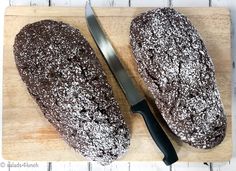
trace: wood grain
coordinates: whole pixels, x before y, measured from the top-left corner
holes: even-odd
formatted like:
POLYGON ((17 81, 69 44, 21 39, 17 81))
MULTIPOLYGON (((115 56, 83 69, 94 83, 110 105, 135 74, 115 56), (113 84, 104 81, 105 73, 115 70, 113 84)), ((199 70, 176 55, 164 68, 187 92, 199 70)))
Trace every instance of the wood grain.
POLYGON ((71 163, 67 162, 53 162, 51 166, 52 169, 49 171, 89 171, 89 164, 86 162, 69 162, 71 163))
POLYGON ((9 0, 9 4, 12 6, 20 6, 24 5, 27 6, 25 5, 30 6, 48 6, 49 4, 49 0, 9 0))
POLYGON ((64 6, 62 7, 71 6, 85 6, 86 0, 50 0, 50 5, 53 6, 64 6))
MULTIPOLYGON (((15 36, 24 25, 44 19, 50 19, 59 20, 70 24, 79 29, 89 42, 95 51, 106 73, 115 95, 120 104, 122 110, 128 123, 132 133, 131 145, 127 154, 123 156, 120 160, 126 160, 131 161, 136 160, 147 161, 162 160, 162 155, 152 140, 148 132, 142 119, 139 115, 131 114, 129 107, 125 98, 104 61, 95 44, 92 39, 86 26, 86 22, 84 18, 84 12, 82 8, 57 8, 35 7, 31 8, 23 7, 11 7, 6 10, 5 20, 4 43, 4 55, 3 98, 3 155, 5 159, 12 160, 57 160, 61 161, 68 160, 84 160, 80 154, 74 152, 58 135, 54 129, 43 116, 39 109, 28 93, 16 70, 12 48, 15 36)), ((211 150, 198 150, 180 142, 166 129, 178 153, 180 161, 221 161, 231 159, 232 145, 231 104, 231 74, 230 31, 230 19, 228 10, 221 8, 177 8, 177 10, 187 15, 199 31, 204 40, 215 65, 216 69, 217 82, 225 108, 227 114, 228 124, 226 138, 220 145, 211 150)), ((125 67, 138 84, 138 88, 144 92, 154 110, 155 106, 152 99, 137 72, 129 44, 129 25, 132 18, 141 12, 147 10, 147 8, 94 8, 103 27, 117 51, 118 55, 125 67)), ((153 112, 158 116, 160 114, 153 112)))
MULTIPOLYGON (((127 1, 129 0, 117 0, 119 1, 111 0, 90 0, 92 6, 99 7, 128 7, 129 2, 127 1)), ((65 6, 63 7, 68 6, 66 7, 71 6, 75 7, 76 6, 81 6, 79 7, 85 6, 86 2, 86 0, 51 0, 51 6, 65 6)))
POLYGON ((129 5, 129 0, 90 0, 92 6, 95 7, 128 7, 129 5))
POLYGON ((211 6, 214 7, 232 7, 231 4, 232 6, 232 2, 229 0, 211 0, 211 6))
POLYGON ((136 0, 132 0, 131 3, 131 7, 165 7, 169 6, 169 0, 155 0, 157 1, 151 0, 145 0, 145 3, 142 2, 144 1, 136 0))
POLYGON ((209 0, 195 0, 194 2, 191 0, 171 0, 172 2, 172 6, 177 7, 208 7, 209 5, 209 0))

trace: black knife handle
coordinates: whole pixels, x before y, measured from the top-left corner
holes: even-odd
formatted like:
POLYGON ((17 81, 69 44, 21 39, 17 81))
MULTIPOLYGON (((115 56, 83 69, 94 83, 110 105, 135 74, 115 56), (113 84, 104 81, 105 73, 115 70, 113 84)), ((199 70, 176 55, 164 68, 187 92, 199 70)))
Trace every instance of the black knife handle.
POLYGON ((164 155, 164 156, 163 160, 166 165, 170 165, 177 161, 178 159, 178 157, 174 148, 167 136, 155 118, 152 113, 146 101, 147 100, 143 100, 141 101, 135 105, 131 106, 131 108, 132 112, 136 113, 140 113, 143 117, 147 126, 148 129, 153 139, 157 145, 164 155))

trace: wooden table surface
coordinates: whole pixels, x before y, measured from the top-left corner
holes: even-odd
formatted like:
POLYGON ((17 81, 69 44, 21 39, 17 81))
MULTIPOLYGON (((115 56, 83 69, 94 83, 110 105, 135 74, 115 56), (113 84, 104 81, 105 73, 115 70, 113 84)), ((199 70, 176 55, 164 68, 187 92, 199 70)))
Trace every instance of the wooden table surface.
MULTIPOLYGON (((9 170, 13 171, 24 170, 69 170, 80 170, 84 171, 97 170, 95 171, 104 170, 110 170, 115 171, 119 170, 126 171, 134 171, 143 170, 147 171, 162 170, 182 170, 180 171, 189 170, 187 171, 196 170, 231 170, 233 171, 236 166, 236 162, 235 153, 233 153, 233 157, 230 162, 222 163, 208 163, 208 165, 201 163, 187 163, 189 162, 181 163, 176 163, 171 167, 167 167, 161 162, 151 162, 146 163, 140 162, 115 162, 109 166, 103 167, 95 163, 91 162, 40 162, 34 163, 36 162, 18 162, 16 161, 8 163, 8 161, 0 160, 0 171, 9 170), (8 167, 7 164, 13 164, 10 166, 15 166, 17 167, 8 167), (24 167, 18 167, 21 163, 24 167)), ((130 6, 135 7, 145 6, 156 7, 161 6, 186 7, 195 7, 224 6, 229 7, 232 11, 232 22, 235 26, 236 15, 234 15, 236 6, 236 2, 228 0, 197 0, 199 1, 193 0, 149 0, 145 1, 135 0, 91 0, 92 5, 95 6, 126 7, 130 6)), ((9 4, 13 6, 18 5, 22 5, 33 6, 37 5, 50 6, 82 6, 85 4, 85 0, 25 0, 5 0, 5 6, 9 4)), ((235 110, 234 105, 236 104, 234 95, 233 100, 233 123, 235 123, 235 110)), ((233 35, 233 46, 235 45, 235 38, 233 35)), ((236 53, 233 47, 233 59, 236 53)), ((233 67, 233 75, 235 75, 235 71, 233 67)), ((235 80, 233 76, 233 82, 235 86, 235 80)), ((233 132, 235 132, 235 128, 233 126, 233 132)), ((234 145, 235 143, 235 137, 234 139, 234 145)), ((0 5, 2 7, 4 5, 0 5)))

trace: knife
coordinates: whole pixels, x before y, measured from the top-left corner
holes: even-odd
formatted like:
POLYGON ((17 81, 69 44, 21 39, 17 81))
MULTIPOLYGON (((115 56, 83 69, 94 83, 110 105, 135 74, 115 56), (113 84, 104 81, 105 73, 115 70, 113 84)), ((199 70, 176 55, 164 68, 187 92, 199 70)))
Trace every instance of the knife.
POLYGON ((85 8, 85 14, 87 22, 88 27, 91 34, 98 47, 105 59, 109 67, 116 79, 124 93, 131 107, 131 112, 141 114, 153 139, 157 145, 164 155, 163 161, 166 165, 170 165, 178 160, 176 152, 173 146, 165 133, 153 115, 145 99, 134 85, 133 82, 125 70, 116 54, 111 44, 103 31, 96 18, 93 10, 88 1, 85 8))

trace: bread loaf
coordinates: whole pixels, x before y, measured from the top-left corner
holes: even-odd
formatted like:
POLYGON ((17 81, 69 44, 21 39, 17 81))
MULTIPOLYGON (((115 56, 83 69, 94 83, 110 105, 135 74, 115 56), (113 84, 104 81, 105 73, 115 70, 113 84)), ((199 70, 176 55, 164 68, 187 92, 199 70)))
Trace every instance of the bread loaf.
POLYGON ((216 83, 214 66, 212 60, 202 39, 188 18, 171 8, 158 8, 141 14, 132 20, 130 31, 130 42, 139 72, 144 81, 155 100, 157 106, 170 129, 183 141, 195 147, 207 149, 212 148, 221 143, 225 136, 226 128, 226 117, 217 87, 216 83))
POLYGON ((47 120, 51 123, 70 146, 87 158, 98 162, 105 166, 125 153, 130 143, 130 134, 117 102, 113 95, 111 87, 108 83, 101 65, 90 45, 78 30, 64 23, 50 20, 41 21, 26 25, 16 36, 14 46, 14 51, 16 66, 23 81, 26 85, 29 92, 38 104, 47 120))

